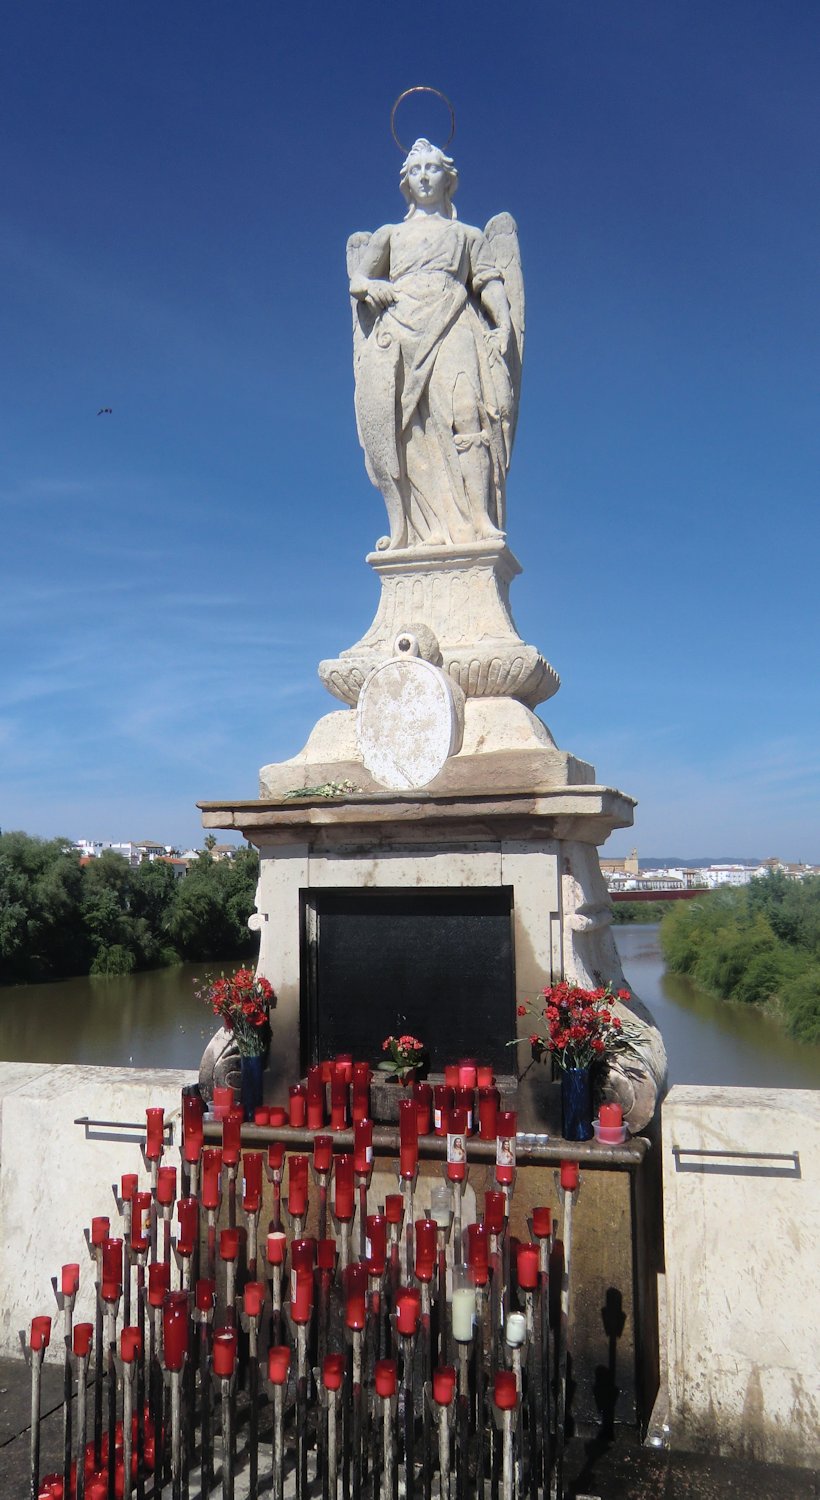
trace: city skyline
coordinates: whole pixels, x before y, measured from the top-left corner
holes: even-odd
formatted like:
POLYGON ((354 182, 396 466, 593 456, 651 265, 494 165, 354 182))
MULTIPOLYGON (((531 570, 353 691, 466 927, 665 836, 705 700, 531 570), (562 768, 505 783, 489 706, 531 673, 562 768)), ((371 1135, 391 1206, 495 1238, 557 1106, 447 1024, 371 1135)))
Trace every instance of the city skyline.
MULTIPOLYGON (((313 22, 250 2, 241 15, 184 0, 170 11, 129 13, 89 0, 75 12, 19 8, 4 18, 4 345, 0 365, 5 434, 0 484, 5 556, 0 687, 0 826, 43 836, 165 838, 182 848, 203 843, 196 801, 254 797, 259 766, 297 753, 318 717, 338 707, 318 682, 316 664, 354 642, 370 621, 379 590, 363 558, 387 527, 355 436, 345 238, 402 215, 389 106, 404 87, 429 81, 455 100, 459 216, 475 224, 506 208, 518 221, 529 306, 521 414, 509 485, 509 544, 525 570, 510 592, 517 627, 556 666, 564 685, 540 712, 559 745, 595 765, 599 780, 639 799, 634 827, 612 835, 605 856, 642 848, 820 862, 816 669, 818 516, 817 65, 820 17, 815 9, 683 0, 508 7, 474 4, 463 28, 420 0, 411 29, 436 47, 409 46, 408 19, 386 9, 363 41, 340 11, 313 22)), ((447 116, 414 100, 402 128, 440 138, 447 116)))

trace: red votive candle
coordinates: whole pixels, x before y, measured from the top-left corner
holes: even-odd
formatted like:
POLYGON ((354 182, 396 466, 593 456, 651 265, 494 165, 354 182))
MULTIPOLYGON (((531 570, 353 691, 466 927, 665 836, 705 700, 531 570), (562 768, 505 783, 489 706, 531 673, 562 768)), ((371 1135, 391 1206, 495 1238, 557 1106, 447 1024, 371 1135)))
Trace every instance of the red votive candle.
POLYGON ((62 1266, 61 1271, 61 1291, 64 1297, 71 1297, 76 1295, 79 1287, 80 1275, 79 1264, 73 1263, 69 1263, 62 1266))
POLYGON ((291 1352, 289 1346, 271 1346, 268 1351, 268 1378, 271 1384, 280 1386, 286 1383, 289 1371, 291 1352))
POLYGON ((460 1060, 458 1067, 458 1081, 460 1087, 472 1090, 476 1087, 477 1079, 477 1066, 474 1060, 470 1059, 460 1060))
POLYGON ((312 1271, 299 1270, 292 1273, 291 1284, 291 1298, 290 1309, 292 1321, 298 1324, 305 1324, 309 1322, 312 1313, 314 1284, 312 1271))
POLYGON ((214 1211, 218 1209, 220 1200, 220 1186, 222 1166, 222 1151, 218 1148, 205 1148, 202 1155, 202 1168, 201 1199, 204 1209, 214 1211))
POLYGON ((313 1166, 316 1174, 324 1174, 330 1171, 332 1162, 333 1148, 332 1136, 318 1133, 314 1138, 313 1147, 313 1166))
POLYGON ((467 1225, 467 1262, 471 1272, 473 1281, 477 1285, 485 1285, 488 1279, 489 1254, 488 1235, 485 1224, 478 1222, 467 1225))
POLYGON ((124 1203, 129 1203, 133 1201, 134 1196, 138 1190, 138 1178, 137 1174, 123 1174, 121 1180, 121 1198, 124 1203))
POLYGON ((550 1237, 552 1230, 552 1211, 550 1207, 540 1206, 533 1208, 532 1215, 533 1234, 539 1239, 550 1237))
POLYGON ((198 1092, 182 1092, 182 1110, 183 1140, 187 1139, 189 1134, 201 1137, 205 1110, 204 1101, 198 1092))
POLYGON ((269 1111, 269 1124, 271 1127, 280 1128, 288 1124, 289 1120, 288 1110, 282 1106, 270 1106, 269 1111))
POLYGON ((286 1247, 286 1234, 281 1231, 273 1231, 267 1235, 266 1248, 267 1260, 270 1265, 282 1265, 285 1259, 286 1247))
POLYGON ((96 1248, 100 1248, 108 1237, 110 1229, 110 1220, 106 1217, 93 1217, 91 1223, 91 1244, 96 1248))
POLYGON ((510 1185, 515 1179, 515 1159, 517 1117, 515 1111, 503 1111, 499 1110, 497 1116, 496 1133, 496 1180, 503 1185, 510 1185))
POLYGON ((158 1204, 163 1207, 171 1207, 176 1199, 176 1168, 166 1166, 158 1168, 156 1195, 158 1204))
POLYGON ((317 1241, 317 1263, 319 1270, 332 1273, 335 1269, 337 1249, 335 1240, 327 1238, 317 1241))
POLYGON ((215 1330, 213 1335, 212 1356, 213 1370, 215 1375, 220 1378, 231 1378, 235 1366, 237 1347, 237 1330, 229 1327, 223 1327, 215 1330))
POLYGON ((212 1112, 217 1120, 223 1120, 234 1106, 234 1090, 227 1086, 215 1086, 213 1092, 212 1112))
POLYGON ((185 1291, 171 1291, 166 1294, 163 1305, 163 1340, 165 1369, 176 1372, 182 1369, 188 1349, 188 1297, 185 1291))
POLYGON ((437 1227, 435 1219, 422 1218, 415 1221, 415 1247, 416 1261, 427 1262, 435 1260, 437 1252, 437 1227))
POLYGON ((417 1115, 417 1135, 422 1136, 430 1135, 432 1129, 433 1092, 431 1084, 421 1081, 416 1081, 413 1085, 413 1095, 416 1101, 417 1115))
POLYGON ((332 1079, 334 1071, 334 1065, 332 1060, 323 1060, 320 1064, 322 1072, 322 1080, 325 1085, 329 1085, 332 1079))
POLYGON ((272 1142, 268 1148, 268 1171, 274 1180, 275 1180, 278 1173, 280 1182, 282 1173, 285 1155, 285 1147, 283 1142, 272 1142))
POLYGON ((370 1094, 371 1070, 368 1062, 357 1062, 353 1064, 351 1086, 351 1114, 354 1125, 358 1122, 370 1117, 370 1094))
POLYGON ((44 1315, 33 1317, 31 1324, 29 1346, 34 1351, 44 1350, 49 1346, 51 1330, 51 1318, 44 1315))
POLYGON ((345 1363, 344 1356, 340 1354, 327 1354, 324 1359, 322 1369, 322 1381, 326 1390, 335 1391, 340 1389, 344 1378, 344 1371, 345 1363))
POLYGON ((495 1081, 494 1072, 492 1066, 484 1064, 477 1064, 477 1085, 479 1088, 492 1087, 495 1081))
POLYGON ((362 1118, 354 1123, 354 1173, 359 1176, 367 1176, 371 1169, 373 1157, 372 1141, 373 1137, 373 1122, 368 1118, 362 1118))
POLYGON ((453 1088, 445 1085, 435 1085, 433 1091, 433 1123, 435 1135, 446 1135, 447 1131, 446 1115, 449 1110, 453 1108, 454 1103, 453 1088))
POLYGON ((220 1231, 219 1244, 219 1250, 220 1258, 225 1262, 237 1260, 239 1251, 239 1232, 238 1228, 225 1227, 220 1231))
POLYGON ((198 1235, 198 1204, 196 1198, 188 1197, 177 1200, 177 1216, 179 1224, 179 1232, 177 1248, 180 1255, 192 1255, 195 1248, 198 1235))
POLYGON ((147 1192, 136 1192, 132 1201, 131 1248, 136 1253, 141 1253, 147 1250, 149 1246, 149 1240, 148 1236, 150 1219, 151 1193, 147 1192))
POLYGON ((245 1314, 250 1318, 255 1318, 261 1316, 265 1297, 265 1287, 263 1282, 257 1281, 250 1281, 245 1284, 243 1291, 243 1302, 245 1314))
POLYGON ((353 1330, 361 1330, 365 1327, 366 1315, 367 1269, 360 1263, 353 1263, 345 1269, 345 1319, 347 1327, 353 1330))
POLYGON ((577 1161, 562 1161, 560 1165, 560 1184, 563 1189, 570 1192, 574 1191, 578 1188, 579 1182, 579 1167, 577 1161))
POLYGON ((405 1287, 398 1290, 396 1296, 396 1323, 399 1334, 406 1335, 412 1335, 416 1333, 419 1325, 421 1300, 419 1289, 405 1287))
POLYGON ((193 1165, 199 1161, 204 1145, 204 1134, 201 1129, 199 1134, 191 1130, 186 1133, 183 1144, 183 1158, 187 1165, 193 1165))
POLYGON ((292 1128, 304 1128, 306 1120, 306 1097, 303 1087, 297 1084, 289 1087, 289 1123, 292 1128))
POLYGON ((145 1155, 148 1160, 152 1161, 159 1160, 162 1154, 164 1137, 164 1108, 147 1108, 146 1113, 146 1136, 145 1155))
POLYGON ((497 1370, 495 1374, 493 1397, 495 1405, 501 1410, 514 1410, 517 1404, 517 1389, 515 1372, 511 1370, 497 1370))
POLYGON ((494 1190, 487 1190, 485 1194, 484 1221, 488 1233, 497 1235, 503 1233, 506 1217, 506 1205, 504 1192, 494 1190))
POLYGON ((354 1208, 354 1159, 352 1154, 344 1153, 336 1157, 334 1185, 335 1189, 334 1208, 335 1216, 339 1221, 346 1222, 353 1218, 354 1208))
POLYGON ((479 1090, 478 1108, 479 1128, 479 1137, 484 1140, 495 1140, 497 1132, 497 1118, 500 1100, 499 1091, 494 1087, 484 1087, 479 1090))
POLYGON ((268 1127, 270 1124, 270 1110, 268 1106, 261 1105, 254 1109, 254 1124, 258 1127, 268 1127))
POLYGON ((366 1222, 366 1235, 365 1258, 367 1262, 368 1276, 381 1276, 385 1270, 387 1238, 387 1222, 385 1217, 379 1214, 368 1215, 366 1222))
POLYGON ((397 1364, 395 1360, 387 1358, 376 1361, 375 1369, 375 1386, 376 1394, 385 1399, 391 1398, 395 1395, 397 1382, 397 1364))
POLYGON ((456 1108, 448 1112, 447 1123, 447 1161, 446 1172, 448 1180, 452 1182, 463 1182, 466 1176, 467 1112, 461 1108, 456 1108))
POLYGON ((389 1224, 401 1225, 403 1219, 404 1209, 404 1203, 403 1196, 398 1193, 393 1194, 387 1194, 385 1197, 385 1216, 389 1224))
POLYGON ((623 1111, 620 1103, 614 1102, 605 1102, 600 1104, 599 1113, 599 1121, 602 1126, 606 1126, 610 1128, 620 1128, 623 1123, 623 1111))
POLYGON ((238 1164, 241 1152, 241 1128, 243 1121, 243 1112, 238 1109, 231 1109, 222 1122, 222 1158, 224 1166, 232 1166, 238 1164))
POLYGON ((121 1286, 123 1274, 123 1242, 121 1238, 107 1238, 102 1244, 102 1280, 121 1286))
POLYGON ((473 1089, 460 1086, 454 1090, 454 1108, 463 1111, 466 1117, 466 1130, 468 1135, 473 1133, 473 1120, 475 1096, 473 1089))
POLYGON ((170 1290, 170 1262, 154 1262, 148 1265, 148 1304, 156 1309, 162 1307, 165 1295, 170 1290))
POLYGON ((291 1262, 293 1272, 307 1272, 312 1274, 315 1263, 316 1253, 316 1241, 311 1237, 304 1237, 293 1240, 291 1246, 291 1262))
POLYGON ((216 1284, 213 1279, 204 1278, 197 1280, 195 1287, 195 1303, 197 1311, 203 1316, 213 1311, 216 1300, 216 1284))
POLYGON ((346 1128, 348 1121, 348 1106, 349 1084, 345 1078, 336 1073, 331 1081, 331 1129, 339 1131, 346 1128))
POLYGON ((250 1215, 258 1213, 261 1209, 263 1165, 263 1156, 261 1152, 253 1151, 243 1153, 243 1209, 246 1214, 250 1215))
POLYGON ((339 1077, 346 1083, 350 1083, 352 1079, 353 1059, 351 1054, 338 1054, 334 1061, 334 1076, 339 1077))
POLYGON ((539 1251, 537 1246, 529 1243, 519 1243, 517 1250, 517 1281, 520 1288, 526 1290, 534 1290, 538 1284, 539 1262, 539 1251))
POLYGON ((321 1067, 315 1065, 308 1069, 306 1096, 306 1112, 307 1128, 314 1131, 321 1130, 325 1122, 325 1092, 321 1067))
POLYGON ((433 1372, 432 1380, 433 1396, 436 1403, 441 1406, 449 1405, 453 1397, 456 1381, 456 1372, 453 1366, 437 1367, 433 1372))
POLYGON ((93 1339, 93 1323, 78 1323, 72 1327, 72 1347, 74 1355, 79 1358, 84 1358, 89 1355, 93 1339))
POLYGON ((412 1097, 399 1103, 400 1167, 400 1176, 405 1179, 414 1178, 417 1169, 418 1157, 418 1136, 417 1113, 415 1101, 412 1097))
POLYGON ((308 1197, 308 1174, 309 1158, 305 1155, 294 1155, 288 1158, 288 1211, 292 1217, 302 1217, 306 1214, 308 1197))
POLYGON ((445 1065, 444 1074, 445 1086, 449 1087, 454 1089, 459 1086, 459 1072, 458 1063, 445 1065))

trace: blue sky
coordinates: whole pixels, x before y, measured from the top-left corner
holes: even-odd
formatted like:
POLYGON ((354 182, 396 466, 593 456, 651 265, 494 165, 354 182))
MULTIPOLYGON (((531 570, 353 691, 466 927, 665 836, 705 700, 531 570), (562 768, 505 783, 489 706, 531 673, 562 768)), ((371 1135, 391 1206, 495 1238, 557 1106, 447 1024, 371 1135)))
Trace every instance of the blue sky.
MULTIPOLYGON (((525 568, 512 593, 516 624, 562 674, 561 692, 541 710, 559 744, 596 765, 599 779, 639 798, 635 830, 612 837, 607 852, 767 855, 820 862, 818 631, 820 9, 813 0, 548 0, 397 7, 283 6, 271 0, 46 1, 6 7, 0 25, 2 591, 0 595, 0 826, 39 834, 202 842, 196 800, 255 796, 258 766, 294 754, 331 701, 317 679, 316 663, 358 640, 376 610, 377 584, 363 558, 385 528, 383 502, 367 480, 355 433, 344 248, 348 233, 399 217, 398 152, 389 135, 389 106, 402 89, 422 81, 442 88, 456 104, 460 217, 477 224, 505 208, 518 220, 528 299, 524 394, 509 489, 509 542, 525 568)), ((406 106, 405 136, 443 134, 440 106, 406 106)))

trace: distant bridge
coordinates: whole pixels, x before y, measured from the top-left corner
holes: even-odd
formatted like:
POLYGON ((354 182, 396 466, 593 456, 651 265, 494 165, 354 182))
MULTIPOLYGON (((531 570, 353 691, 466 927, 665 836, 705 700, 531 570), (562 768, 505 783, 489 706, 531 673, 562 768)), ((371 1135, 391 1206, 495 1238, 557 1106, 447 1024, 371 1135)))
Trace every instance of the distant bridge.
POLYGON ((645 889, 631 891, 625 890, 609 893, 613 902, 648 902, 692 899, 709 893, 709 887, 697 887, 694 888, 649 890, 645 889))

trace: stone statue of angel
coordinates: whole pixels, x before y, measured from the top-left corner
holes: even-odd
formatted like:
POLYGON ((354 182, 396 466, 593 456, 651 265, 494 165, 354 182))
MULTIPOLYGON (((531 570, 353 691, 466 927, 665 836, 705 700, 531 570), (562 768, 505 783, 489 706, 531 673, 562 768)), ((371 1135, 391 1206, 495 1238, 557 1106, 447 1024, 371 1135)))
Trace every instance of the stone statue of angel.
POLYGON ((518 411, 524 332, 524 296, 516 224, 506 212, 491 219, 484 230, 459 222, 452 201, 458 177, 452 158, 422 137, 413 144, 401 169, 400 188, 409 206, 403 222, 350 236, 347 255, 354 323, 355 411, 368 474, 385 499, 391 534, 378 547, 457 546, 481 540, 502 540, 505 527, 505 489, 518 411))

